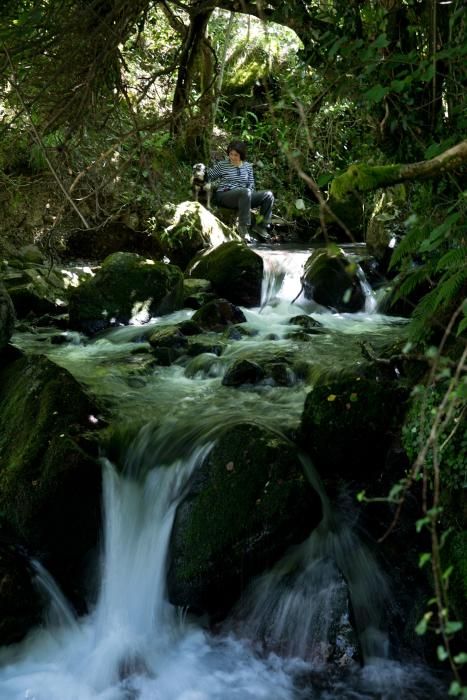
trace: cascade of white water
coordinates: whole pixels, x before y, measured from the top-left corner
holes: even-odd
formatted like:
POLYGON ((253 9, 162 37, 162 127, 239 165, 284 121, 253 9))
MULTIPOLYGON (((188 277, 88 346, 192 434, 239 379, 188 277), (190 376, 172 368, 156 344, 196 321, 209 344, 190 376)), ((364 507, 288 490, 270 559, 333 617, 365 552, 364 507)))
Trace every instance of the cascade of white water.
POLYGON ((77 623, 76 615, 53 578, 38 560, 32 559, 30 563, 35 573, 34 583, 36 587, 44 597, 48 604, 46 613, 47 623, 52 626, 60 627, 67 626, 71 628, 76 627, 77 623))
MULTIPOLYGON (((77 620, 50 576, 37 564, 38 584, 51 600, 51 615, 42 627, 33 631, 22 644, 0 651, 0 700, 257 700, 294 700, 307 697, 322 700, 375 700, 411 697, 415 700, 443 698, 423 670, 388 661, 383 609, 389 599, 386 582, 372 555, 344 518, 333 512, 320 481, 308 462, 303 465, 323 504, 323 521, 305 542, 291 551, 268 573, 258 579, 231 628, 241 635, 212 635, 200 621, 183 617, 167 601, 166 580, 170 536, 176 509, 193 470, 204 457, 210 446, 199 447, 198 434, 222 423, 253 420, 259 416, 269 428, 280 430, 295 429, 300 419, 306 386, 264 387, 257 391, 240 391, 221 385, 221 376, 194 378, 185 373, 182 363, 139 372, 136 387, 129 381, 128 358, 134 360, 135 341, 147 345, 140 327, 110 331, 108 336, 77 346, 51 346, 50 355, 111 405, 120 421, 149 416, 158 424, 165 420, 178 430, 162 436, 149 426, 124 450, 127 456, 121 472, 105 461, 103 543, 100 590, 96 605, 90 615, 77 620), (305 674, 330 660, 337 667, 352 645, 352 629, 348 621, 350 602, 364 660, 379 659, 330 684, 325 672, 317 686, 309 677, 303 691, 296 688, 297 673, 305 674), (256 654, 257 641, 263 641, 272 652, 256 654)), ((243 354, 287 352, 290 317, 310 312, 310 306, 299 297, 302 267, 310 251, 263 251, 268 272, 261 309, 244 310, 249 324, 256 332, 228 346, 217 360, 227 364, 243 354)), ((322 372, 339 362, 337 334, 346 334, 345 363, 361 361, 358 335, 370 329, 374 337, 388 332, 388 320, 377 315, 322 313, 320 318, 324 331, 299 350, 322 372)), ((193 312, 187 310, 153 321, 154 325, 174 323, 189 318, 193 312)))
POLYGON ((347 521, 348 517, 332 508, 320 479, 309 459, 302 455, 302 462, 309 481, 321 497, 323 513, 322 521, 305 542, 292 549, 271 570, 257 579, 243 597, 236 614, 242 620, 241 628, 247 636, 263 640, 267 647, 280 650, 284 654, 310 659, 314 665, 320 665, 340 655, 339 662, 355 657, 357 642, 348 617, 352 614, 362 656, 367 661, 374 658, 388 658, 388 640, 385 628, 385 613, 390 605, 391 598, 386 578, 373 555, 347 521))

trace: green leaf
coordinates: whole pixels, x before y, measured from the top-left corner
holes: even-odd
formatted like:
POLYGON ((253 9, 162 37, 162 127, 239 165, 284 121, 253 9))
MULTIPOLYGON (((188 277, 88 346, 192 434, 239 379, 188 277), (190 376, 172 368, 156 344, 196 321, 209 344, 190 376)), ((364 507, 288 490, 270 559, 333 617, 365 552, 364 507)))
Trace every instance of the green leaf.
POLYGON ((425 252, 430 251, 438 247, 441 241, 450 230, 452 225, 460 218, 460 212, 455 212, 449 216, 444 222, 432 230, 428 240, 424 241, 420 247, 420 252, 425 252))
POLYGON ((459 621, 447 621, 446 625, 445 626, 445 632, 449 635, 454 634, 458 632, 463 629, 463 623, 459 621))
POLYGON ((464 318, 459 324, 459 326, 456 335, 458 336, 462 334, 467 328, 467 318, 464 318))
POLYGON ((453 657, 454 662, 458 665, 462 665, 466 663, 467 663, 467 653, 463 652, 462 652, 453 657))
POLYGON ((369 90, 364 93, 362 96, 370 102, 375 102, 373 103, 380 102, 384 98, 388 91, 388 89, 383 87, 382 85, 378 84, 373 87, 369 90))
POLYGON ((422 553, 419 558, 419 568, 422 568, 425 564, 431 560, 431 553, 422 553))
POLYGON ((437 648, 437 656, 440 661, 443 661, 447 659, 449 655, 445 648, 443 646, 439 645, 437 648))
POLYGON ((389 42, 387 38, 385 33, 381 33, 371 44, 371 47, 378 48, 384 48, 388 46, 389 42))

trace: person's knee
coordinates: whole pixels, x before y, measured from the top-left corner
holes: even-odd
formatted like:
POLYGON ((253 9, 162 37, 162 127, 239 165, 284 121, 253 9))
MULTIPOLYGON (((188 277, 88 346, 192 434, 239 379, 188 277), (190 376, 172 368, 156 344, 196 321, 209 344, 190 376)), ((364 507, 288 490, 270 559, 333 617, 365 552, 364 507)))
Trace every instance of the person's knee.
POLYGON ((268 190, 269 191, 265 191, 265 199, 269 201, 271 204, 271 206, 274 202, 274 196, 273 192, 268 190))
POLYGON ((251 190, 248 188, 239 188, 239 199, 243 201, 251 201, 251 190))

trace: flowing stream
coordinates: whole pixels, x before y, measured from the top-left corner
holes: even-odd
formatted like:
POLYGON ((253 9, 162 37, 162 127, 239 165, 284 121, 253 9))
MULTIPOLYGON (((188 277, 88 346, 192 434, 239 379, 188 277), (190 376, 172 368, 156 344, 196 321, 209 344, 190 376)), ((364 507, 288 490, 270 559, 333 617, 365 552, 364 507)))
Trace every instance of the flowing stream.
POLYGON ((220 357, 196 358, 164 367, 151 364, 146 338, 150 329, 192 317, 190 309, 152 320, 149 325, 115 328, 91 340, 69 333, 65 345, 50 344, 51 331, 18 334, 13 341, 27 353, 43 353, 68 370, 107 405, 117 423, 136 422, 141 427, 126 447, 124 469, 118 471, 104 457, 103 541, 97 600, 90 603, 90 613, 78 618, 40 562, 32 562, 38 587, 48 597, 48 611, 42 626, 32 631, 22 643, 0 650, 0 700, 292 700, 422 700, 446 697, 424 667, 389 659, 385 619, 392 603, 390 589, 371 552, 359 539, 348 518, 338 519, 312 466, 304 457, 304 468, 323 503, 323 521, 310 537, 254 582, 220 631, 213 632, 206 621, 191 617, 167 601, 166 578, 170 536, 175 513, 191 475, 212 447, 218 427, 235 420, 258 421, 279 432, 298 426, 309 385, 296 377, 289 387, 262 384, 238 390, 220 383, 228 365, 237 358, 291 357, 304 351, 300 341, 284 337, 291 331, 289 319, 300 314, 314 315, 325 328, 305 345, 310 377, 362 362, 361 341, 370 338, 375 348, 404 332, 404 320, 379 316, 370 289, 366 311, 356 314, 331 314, 305 301, 300 294, 300 271, 308 252, 259 249, 266 267, 261 308, 243 310, 253 334, 228 343, 220 357), (349 596, 365 664, 358 663, 350 653, 349 596), (338 663, 327 656, 331 636, 341 651, 338 663))

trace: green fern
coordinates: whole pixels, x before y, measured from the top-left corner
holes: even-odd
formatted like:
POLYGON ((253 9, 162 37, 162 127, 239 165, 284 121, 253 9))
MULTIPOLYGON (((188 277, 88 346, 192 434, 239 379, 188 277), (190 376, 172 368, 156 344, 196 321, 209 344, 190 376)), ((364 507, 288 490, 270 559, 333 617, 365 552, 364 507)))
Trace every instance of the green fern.
POLYGON ((409 230, 405 236, 396 247, 392 254, 389 268, 391 269, 398 266, 400 262, 404 260, 408 257, 417 253, 421 245, 426 238, 426 227, 422 226, 415 226, 409 230))
POLYGON ((454 300, 461 291, 463 286, 467 283, 467 268, 463 268, 453 275, 445 276, 442 277, 436 288, 438 293, 436 303, 436 307, 448 305, 454 300))
POLYGON ((437 271, 447 270, 453 268, 458 269, 467 266, 467 247, 459 247, 450 250, 442 256, 437 265, 437 271))
POLYGON ((394 294, 392 303, 394 303, 401 298, 409 296, 419 285, 426 281, 429 274, 429 265, 423 265, 418 268, 410 272, 400 283, 394 294))

